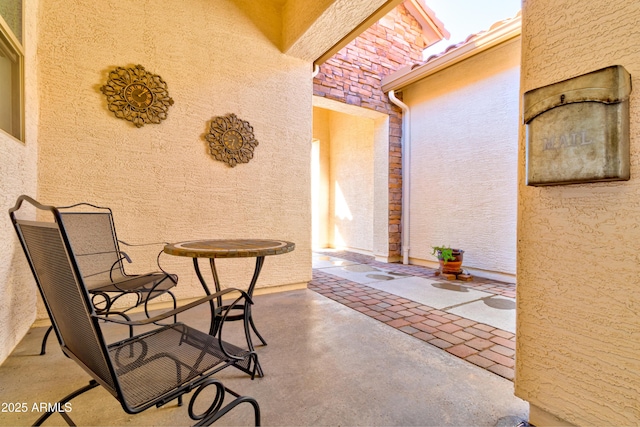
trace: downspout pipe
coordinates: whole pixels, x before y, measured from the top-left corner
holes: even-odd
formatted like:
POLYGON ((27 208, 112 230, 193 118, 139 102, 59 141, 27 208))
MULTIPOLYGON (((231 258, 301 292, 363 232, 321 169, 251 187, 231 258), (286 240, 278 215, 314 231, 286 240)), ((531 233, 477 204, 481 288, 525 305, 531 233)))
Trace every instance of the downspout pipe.
POLYGON ((402 122, 401 148, 402 164, 402 201, 401 224, 402 235, 401 248, 403 259, 403 264, 409 264, 409 225, 410 179, 410 163, 409 158, 411 138, 410 131, 410 110, 408 106, 398 99, 395 95, 395 90, 388 91, 388 96, 392 103, 401 108, 403 113, 402 122))

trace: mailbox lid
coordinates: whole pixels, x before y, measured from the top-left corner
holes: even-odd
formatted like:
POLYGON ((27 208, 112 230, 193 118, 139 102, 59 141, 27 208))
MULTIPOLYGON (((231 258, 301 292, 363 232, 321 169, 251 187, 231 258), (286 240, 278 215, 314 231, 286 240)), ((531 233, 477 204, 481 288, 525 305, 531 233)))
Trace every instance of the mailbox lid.
POLYGON ((598 70, 546 86, 529 91, 524 94, 524 109, 523 120, 526 124, 539 115, 553 108, 563 105, 582 102, 598 102, 606 104, 614 104, 628 100, 631 92, 631 75, 620 65, 615 65, 598 70))

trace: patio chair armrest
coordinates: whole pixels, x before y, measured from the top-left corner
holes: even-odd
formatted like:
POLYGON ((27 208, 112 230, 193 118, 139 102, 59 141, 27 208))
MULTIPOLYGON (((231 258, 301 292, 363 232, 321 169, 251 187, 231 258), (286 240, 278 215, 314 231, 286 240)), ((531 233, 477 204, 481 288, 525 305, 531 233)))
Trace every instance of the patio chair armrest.
POLYGON ((118 239, 117 242, 130 247, 145 246, 162 245, 166 245, 170 243, 166 242, 156 242, 142 243, 134 244, 118 239))
MULTIPOLYGON (((119 239, 117 239, 117 242, 126 246, 131 247, 146 246, 165 245, 170 244, 167 242, 154 242, 138 244, 132 244, 119 239)), ((162 248, 158 254, 156 260, 157 265, 160 270, 165 274, 169 275, 169 273, 163 269, 160 263, 160 257, 164 252, 162 248)), ((130 263, 132 262, 128 255, 123 251, 119 251, 126 259, 130 263)))
MULTIPOLYGON (((119 251, 119 253, 121 256, 119 260, 114 263, 114 267, 116 263, 124 259, 129 263, 132 263, 132 261, 128 254, 127 253, 123 251, 119 251)), ((113 270, 113 265, 112 268, 113 270)))
POLYGON ((151 324, 168 318, 212 300, 235 291, 242 293, 238 299, 244 298, 249 304, 254 304, 251 298, 245 291, 235 288, 228 288, 223 290, 199 299, 190 303, 172 310, 153 317, 140 320, 129 321, 118 319, 96 314, 92 314, 92 317, 102 320, 114 323, 130 326, 141 326, 151 324))

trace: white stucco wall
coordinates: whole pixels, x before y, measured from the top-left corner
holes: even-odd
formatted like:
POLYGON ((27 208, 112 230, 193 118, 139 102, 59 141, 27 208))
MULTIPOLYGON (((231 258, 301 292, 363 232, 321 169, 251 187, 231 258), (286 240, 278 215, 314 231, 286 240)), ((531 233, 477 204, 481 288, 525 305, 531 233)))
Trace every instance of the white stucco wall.
MULTIPOLYGON (((521 126, 519 158, 517 345, 515 381, 516 394, 538 408, 575 425, 592 426, 608 425, 623 426, 639 425, 640 419, 640 318, 639 275, 640 232, 638 228, 640 213, 640 94, 637 78, 640 73, 637 32, 640 10, 638 3, 624 0, 599 1, 525 0, 523 4, 523 28, 522 93, 546 85, 612 65, 621 64, 632 76, 633 89, 630 100, 630 132, 631 180, 620 182, 542 187, 525 187, 525 128, 521 126)), ((532 418, 532 422, 540 427, 551 424, 532 418)))
MULTIPOLYGON (((308 62, 283 55, 231 1, 163 0, 91 2, 64 0, 42 3, 38 51, 41 86, 40 154, 38 176, 38 197, 43 202, 60 205, 84 201, 112 207, 120 239, 132 242, 179 241, 206 238, 275 238, 296 242, 294 253, 267 258, 257 288, 285 285, 304 285, 311 277, 310 230, 310 165, 312 105, 311 67, 308 62), (106 83, 108 72, 118 66, 132 66, 138 63, 167 81, 169 93, 175 102, 163 123, 137 128, 109 112, 100 87, 106 83), (204 136, 213 117, 231 113, 252 124, 258 144, 251 161, 233 168, 210 157, 204 136)), ((179 299, 203 295, 189 259, 163 256, 163 266, 181 277, 176 291, 179 299)), ((224 286, 247 286, 255 260, 221 260, 218 265, 224 286)), ((130 272, 150 269, 161 246, 133 251, 136 261, 130 272)))
POLYGON ((20 194, 36 195, 38 132, 38 88, 36 74, 36 51, 37 23, 35 14, 39 1, 24 2, 25 23, 23 43, 25 50, 25 113, 26 123, 24 144, 0 130, 0 151, 2 159, 0 163, 0 212, 3 218, 0 222, 0 241, 4 242, 4 248, 0 253, 0 364, 6 358, 31 325, 35 317, 36 287, 26 260, 7 212, 15 203, 20 194))
POLYGON ((410 263, 438 265, 430 247, 443 245, 465 250, 463 267, 475 274, 515 280, 516 266, 517 147, 518 131, 520 39, 516 38, 427 77, 404 89, 404 102, 410 107, 411 127, 410 170, 410 263))

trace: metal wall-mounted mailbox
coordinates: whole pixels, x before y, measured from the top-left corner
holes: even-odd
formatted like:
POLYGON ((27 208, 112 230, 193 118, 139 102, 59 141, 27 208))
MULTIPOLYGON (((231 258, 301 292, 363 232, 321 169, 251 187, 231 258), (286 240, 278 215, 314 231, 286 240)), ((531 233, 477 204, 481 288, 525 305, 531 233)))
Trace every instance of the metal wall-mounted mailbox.
POLYGON ((527 185, 537 186, 621 180, 630 179, 629 142, 629 98, 631 91, 631 75, 620 65, 609 67, 524 93, 524 122, 527 128, 526 172, 527 185))

